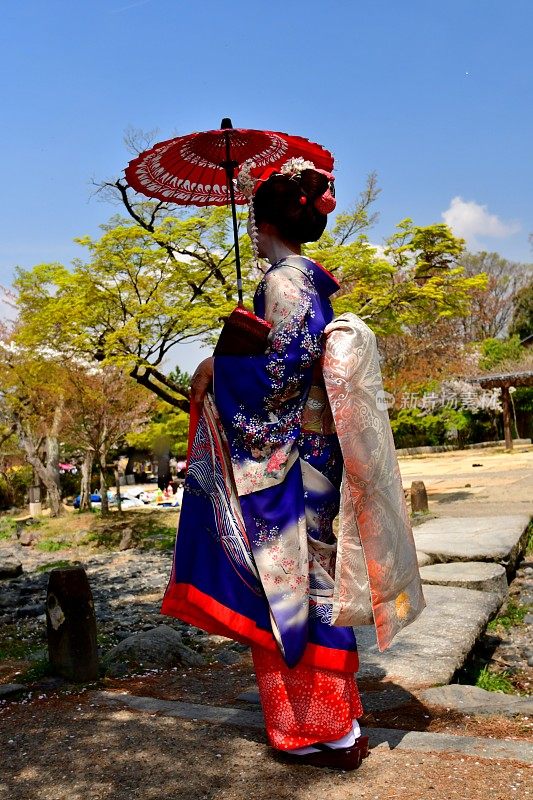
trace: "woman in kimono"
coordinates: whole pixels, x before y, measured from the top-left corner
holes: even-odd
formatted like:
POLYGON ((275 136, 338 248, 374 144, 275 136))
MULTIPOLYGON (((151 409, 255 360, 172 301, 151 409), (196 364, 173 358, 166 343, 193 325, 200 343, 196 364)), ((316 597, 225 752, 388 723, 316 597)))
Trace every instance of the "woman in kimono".
POLYGON ((354 675, 358 668, 357 645, 352 625, 331 624, 337 544, 332 523, 339 510, 343 457, 333 421, 320 366, 325 328, 333 318, 330 296, 340 288, 335 278, 317 263, 301 255, 301 244, 319 239, 325 229, 328 212, 334 209, 333 177, 301 159, 292 159, 279 173, 267 174, 254 186, 251 233, 260 256, 271 262, 254 295, 254 312, 272 325, 265 355, 214 356, 200 363, 192 379, 193 431, 172 575, 163 602, 162 612, 250 645, 269 743, 289 761, 343 769, 356 769, 368 752, 368 737, 362 737, 358 722, 363 710, 354 675))

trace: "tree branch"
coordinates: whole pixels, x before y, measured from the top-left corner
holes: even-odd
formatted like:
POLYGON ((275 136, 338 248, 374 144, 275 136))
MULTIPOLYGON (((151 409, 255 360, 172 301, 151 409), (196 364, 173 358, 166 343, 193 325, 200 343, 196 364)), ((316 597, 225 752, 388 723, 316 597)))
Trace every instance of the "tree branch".
POLYGON ((185 398, 182 400, 169 392, 161 386, 151 380, 152 375, 159 382, 173 391, 177 391, 183 394, 183 390, 181 389, 163 374, 151 367, 146 368, 142 374, 139 366, 135 366, 129 373, 138 383, 148 389, 173 407, 179 408, 187 413, 190 413, 190 402, 185 398))

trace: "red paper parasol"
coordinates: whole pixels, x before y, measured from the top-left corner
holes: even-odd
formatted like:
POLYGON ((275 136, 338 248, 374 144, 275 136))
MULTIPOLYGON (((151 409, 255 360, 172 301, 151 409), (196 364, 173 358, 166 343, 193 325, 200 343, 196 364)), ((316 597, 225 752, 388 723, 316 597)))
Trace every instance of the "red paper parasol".
POLYGON ((333 168, 333 155, 323 147, 304 138, 279 132, 232 128, 231 119, 222 119, 221 129, 195 133, 160 142, 131 161, 125 171, 126 180, 133 189, 150 197, 179 204, 203 206, 231 204, 232 210, 239 298, 242 305, 242 291, 236 210, 234 205, 248 203, 247 199, 233 184, 240 165, 252 158, 259 172, 270 166, 280 166, 290 158, 299 157, 312 161, 317 168, 331 172, 333 168))

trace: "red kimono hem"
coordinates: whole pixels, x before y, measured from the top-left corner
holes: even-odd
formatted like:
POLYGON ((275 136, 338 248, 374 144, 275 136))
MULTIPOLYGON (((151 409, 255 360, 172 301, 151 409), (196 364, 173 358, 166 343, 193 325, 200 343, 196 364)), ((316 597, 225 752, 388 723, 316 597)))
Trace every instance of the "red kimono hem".
MULTIPOLYGON (((280 652, 277 643, 272 633, 257 627, 254 621, 225 606, 192 585, 183 583, 177 584, 171 580, 164 595, 161 611, 162 614, 183 620, 212 634, 222 635, 251 646, 257 645, 274 652, 280 652)), ((336 671, 356 673, 359 667, 359 659, 357 651, 348 651, 326 647, 309 642, 298 664, 336 671)))

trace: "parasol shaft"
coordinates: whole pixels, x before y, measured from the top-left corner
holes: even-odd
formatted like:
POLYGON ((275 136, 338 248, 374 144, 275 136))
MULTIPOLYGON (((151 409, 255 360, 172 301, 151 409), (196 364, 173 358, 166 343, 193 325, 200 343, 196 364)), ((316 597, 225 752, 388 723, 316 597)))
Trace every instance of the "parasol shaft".
POLYGON ((238 305, 243 307, 243 291, 242 280, 239 245, 237 216, 235 198, 234 186, 233 182, 236 163, 231 159, 230 142, 228 127, 232 128, 230 120, 223 120, 221 127, 225 128, 224 134, 226 149, 226 160, 222 165, 226 172, 231 204, 235 251, 238 298, 238 305), (225 125, 224 122, 229 122, 229 126, 225 125))

